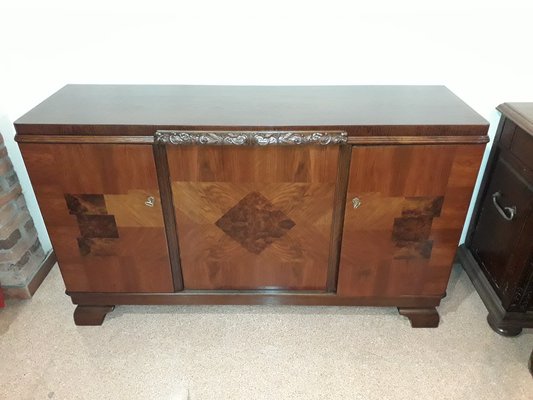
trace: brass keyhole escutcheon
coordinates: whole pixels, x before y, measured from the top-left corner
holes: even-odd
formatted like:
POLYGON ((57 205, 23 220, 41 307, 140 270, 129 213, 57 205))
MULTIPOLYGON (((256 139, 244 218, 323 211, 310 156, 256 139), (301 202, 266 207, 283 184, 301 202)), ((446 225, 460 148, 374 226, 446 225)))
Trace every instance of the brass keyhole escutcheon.
POLYGON ((352 200, 352 205, 354 209, 355 209, 359 208, 362 204, 361 200, 359 199, 361 198, 355 197, 352 200))
POLYGON ((146 200, 144 204, 148 207, 154 207, 155 203, 155 198, 153 196, 149 196, 146 200))

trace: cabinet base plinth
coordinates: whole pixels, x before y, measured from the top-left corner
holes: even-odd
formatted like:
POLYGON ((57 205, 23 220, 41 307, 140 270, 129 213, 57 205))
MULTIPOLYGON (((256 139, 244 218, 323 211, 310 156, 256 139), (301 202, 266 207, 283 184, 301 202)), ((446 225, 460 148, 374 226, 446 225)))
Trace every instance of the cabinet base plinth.
POLYGON ((435 307, 429 308, 402 308, 398 307, 398 312, 405 317, 409 318, 412 328, 434 328, 438 327, 440 319, 439 315, 435 307))
POLYGON ((94 306, 78 305, 74 312, 74 320, 76 325, 81 326, 97 326, 102 325, 106 315, 110 312, 114 310, 114 306, 94 306))
POLYGON ((212 291, 189 291, 185 290, 177 293, 107 293, 67 292, 78 307, 75 312, 75 320, 77 325, 101 325, 107 312, 113 311, 114 306, 109 305, 241 305, 265 305, 274 306, 289 305, 312 306, 355 306, 378 307, 398 307, 400 314, 407 316, 411 319, 413 327, 437 327, 439 318, 436 308, 440 303, 442 296, 362 297, 347 297, 339 296, 333 293, 323 293, 303 292, 293 293, 267 290, 243 292, 230 291, 223 293, 212 291))

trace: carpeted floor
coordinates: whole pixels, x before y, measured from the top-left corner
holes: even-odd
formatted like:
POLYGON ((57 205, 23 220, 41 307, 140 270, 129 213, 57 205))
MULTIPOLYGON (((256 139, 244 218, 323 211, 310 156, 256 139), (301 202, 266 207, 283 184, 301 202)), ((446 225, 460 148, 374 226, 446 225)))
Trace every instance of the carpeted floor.
POLYGON ((391 308, 233 306, 183 306, 119 307, 107 317, 103 327, 75 327, 72 318, 74 307, 66 296, 59 272, 56 266, 31 301, 7 301, 7 308, 0 310, 0 399, 186 399, 197 400, 218 399, 485 399, 533 399, 533 380, 526 366, 533 346, 533 329, 515 338, 505 338, 493 333, 485 322, 486 310, 464 272, 456 266, 448 290, 448 296, 440 306, 441 324, 438 329, 411 329, 408 320, 391 308))

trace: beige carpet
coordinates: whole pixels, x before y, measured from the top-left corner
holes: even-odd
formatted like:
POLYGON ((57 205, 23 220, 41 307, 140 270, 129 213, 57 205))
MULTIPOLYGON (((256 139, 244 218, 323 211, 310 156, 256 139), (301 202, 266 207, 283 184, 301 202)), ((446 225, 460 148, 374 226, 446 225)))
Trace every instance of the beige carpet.
POLYGON ((438 329, 411 329, 407 320, 391 308, 233 306, 197 306, 119 307, 109 315, 102 327, 75 327, 72 318, 73 306, 64 292, 64 287, 56 266, 32 301, 9 301, 6 308, 0 311, 0 399, 7 399, 218 399, 507 399, 533 399, 533 379, 527 369, 527 361, 533 345, 533 331, 526 331, 517 338, 504 338, 492 332, 485 321, 486 310, 465 274, 459 267, 454 270, 446 298, 440 308, 441 324, 438 329))

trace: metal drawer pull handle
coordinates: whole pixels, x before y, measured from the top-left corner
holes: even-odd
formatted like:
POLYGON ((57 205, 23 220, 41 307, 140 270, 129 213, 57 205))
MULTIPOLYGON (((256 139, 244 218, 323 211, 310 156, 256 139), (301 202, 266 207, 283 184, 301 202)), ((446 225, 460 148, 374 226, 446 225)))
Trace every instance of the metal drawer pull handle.
POLYGON ((354 209, 355 209, 359 208, 362 204, 361 200, 357 197, 356 197, 352 199, 352 205, 354 209))
POLYGON ((153 196, 149 196, 145 202, 144 204, 149 207, 154 207, 155 202, 155 198, 153 196))
POLYGON ((509 221, 513 220, 516 215, 517 211, 516 207, 515 206, 502 208, 498 202, 498 201, 502 196, 501 192, 497 192, 492 195, 493 204, 499 213, 505 220, 509 221))

